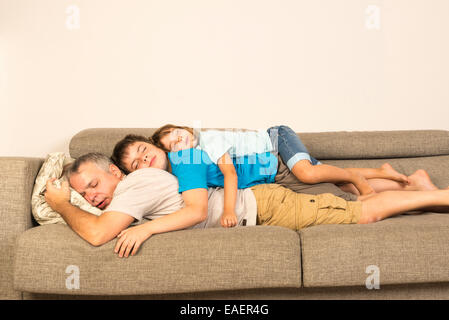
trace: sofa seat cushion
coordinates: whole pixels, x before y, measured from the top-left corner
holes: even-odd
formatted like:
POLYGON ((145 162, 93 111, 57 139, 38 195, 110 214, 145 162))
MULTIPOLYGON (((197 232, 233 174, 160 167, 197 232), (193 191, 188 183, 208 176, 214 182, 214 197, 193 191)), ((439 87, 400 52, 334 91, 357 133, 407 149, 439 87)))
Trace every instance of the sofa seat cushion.
POLYGON ((301 287, 300 252, 300 244, 298 234, 291 230, 280 227, 263 226, 239 227, 228 229, 221 228, 185 230, 154 235, 143 244, 136 255, 121 259, 113 251, 116 243, 115 239, 102 246, 94 247, 80 237, 67 226, 54 224, 35 227, 21 234, 17 243, 14 270, 14 286, 16 290, 28 292, 88 295, 126 295, 157 294, 257 288, 286 287, 301 287), (77 288, 74 276, 79 276, 79 288, 77 288))
POLYGON ((377 278, 379 286, 390 284, 441 282, 449 282, 449 214, 426 213, 419 215, 405 214, 367 225, 322 225, 300 230, 302 254, 303 283, 305 287, 345 286, 364 286, 368 283, 373 286, 377 278))

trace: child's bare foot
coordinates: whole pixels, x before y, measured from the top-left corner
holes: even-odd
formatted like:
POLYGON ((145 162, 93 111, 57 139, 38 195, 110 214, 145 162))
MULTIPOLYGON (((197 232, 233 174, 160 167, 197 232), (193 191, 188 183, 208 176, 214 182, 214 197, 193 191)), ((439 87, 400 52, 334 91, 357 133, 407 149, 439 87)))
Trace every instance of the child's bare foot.
POLYGON ((405 186, 406 190, 420 191, 427 191, 438 190, 438 189, 433 183, 430 178, 429 174, 424 170, 420 169, 408 177, 409 183, 406 187, 405 186))
POLYGON ((353 176, 353 180, 352 182, 354 185, 358 190, 360 194, 361 195, 365 195, 373 193, 375 193, 375 191, 368 182, 366 178, 365 179, 362 175, 355 173, 353 176))
POLYGON ((401 183, 409 183, 408 177, 407 176, 396 171, 389 163, 384 163, 380 168, 380 169, 385 176, 386 179, 390 179, 401 183))
POLYGON ((221 225, 226 228, 227 227, 233 227, 237 225, 237 217, 235 213, 236 212, 225 212, 222 214, 221 221, 221 225))

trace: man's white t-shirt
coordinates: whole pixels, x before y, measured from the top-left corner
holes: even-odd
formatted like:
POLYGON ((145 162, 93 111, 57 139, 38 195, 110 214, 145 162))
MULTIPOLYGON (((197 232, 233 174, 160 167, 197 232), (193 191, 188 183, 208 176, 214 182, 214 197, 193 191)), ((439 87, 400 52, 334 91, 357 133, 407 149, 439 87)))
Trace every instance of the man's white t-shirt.
MULTIPOLYGON (((150 168, 143 168, 135 171, 126 176, 123 180, 119 182, 114 192, 112 201, 104 212, 112 211, 124 213, 133 217, 140 222, 144 219, 149 220, 156 219, 184 208, 184 202, 182 196, 178 191, 178 182, 175 176, 168 172, 160 169, 150 168)), ((249 189, 239 189, 237 194, 236 211, 239 226, 243 224, 243 220, 246 220, 246 225, 256 225, 257 205, 253 192, 249 189)), ((220 219, 223 211, 224 199, 224 189, 220 188, 209 188, 208 193, 208 216, 206 220, 190 228, 199 228, 220 227, 220 219)))

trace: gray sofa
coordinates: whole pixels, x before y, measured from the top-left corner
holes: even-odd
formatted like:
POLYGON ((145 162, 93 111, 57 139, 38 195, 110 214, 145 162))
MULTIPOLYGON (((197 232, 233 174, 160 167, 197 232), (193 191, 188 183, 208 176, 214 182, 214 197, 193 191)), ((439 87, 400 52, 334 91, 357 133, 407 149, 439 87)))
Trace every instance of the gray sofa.
MULTIPOLYGON (((405 214, 369 225, 327 225, 311 227, 297 232, 280 227, 257 226, 226 229, 184 230, 155 235, 145 242, 136 256, 122 259, 113 254, 114 240, 100 247, 91 246, 65 225, 37 226, 31 216, 30 201, 34 180, 44 159, 16 157, 2 157, 0 162, 0 295, 2 299, 97 299, 119 298, 142 299, 424 299, 449 299, 449 215, 433 213, 418 215, 405 214), (379 280, 380 288, 367 289, 373 277, 379 280), (72 282, 74 274, 80 281, 72 282)), ((443 188, 449 186, 449 131, 427 130, 420 131, 301 133, 301 137, 312 154, 323 162, 340 166, 376 167, 387 161, 399 171, 409 175, 419 168, 426 169, 437 186, 443 188)), ((115 143, 129 132, 150 136, 154 129, 88 129, 75 134, 70 143, 70 155, 75 158, 86 152, 98 151, 110 154, 115 143)))

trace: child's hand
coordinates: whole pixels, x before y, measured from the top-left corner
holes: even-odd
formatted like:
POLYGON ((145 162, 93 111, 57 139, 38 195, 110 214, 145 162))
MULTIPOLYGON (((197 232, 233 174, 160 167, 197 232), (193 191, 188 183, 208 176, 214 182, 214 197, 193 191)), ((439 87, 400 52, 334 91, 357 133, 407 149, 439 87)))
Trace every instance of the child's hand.
POLYGON ((354 185, 358 190, 361 195, 365 195, 373 193, 375 193, 375 191, 368 182, 367 179, 362 176, 362 175, 355 173, 353 176, 352 182, 354 185))
POLYGON ((237 217, 234 211, 229 211, 227 212, 225 211, 222 216, 220 221, 222 226, 226 228, 229 227, 233 227, 237 225, 237 217))
POLYGON ((145 241, 151 236, 146 229, 145 224, 140 225, 123 230, 117 237, 119 238, 117 241, 114 251, 119 254, 119 257, 128 257, 132 249, 131 255, 135 255, 139 248, 141 244, 145 241))

